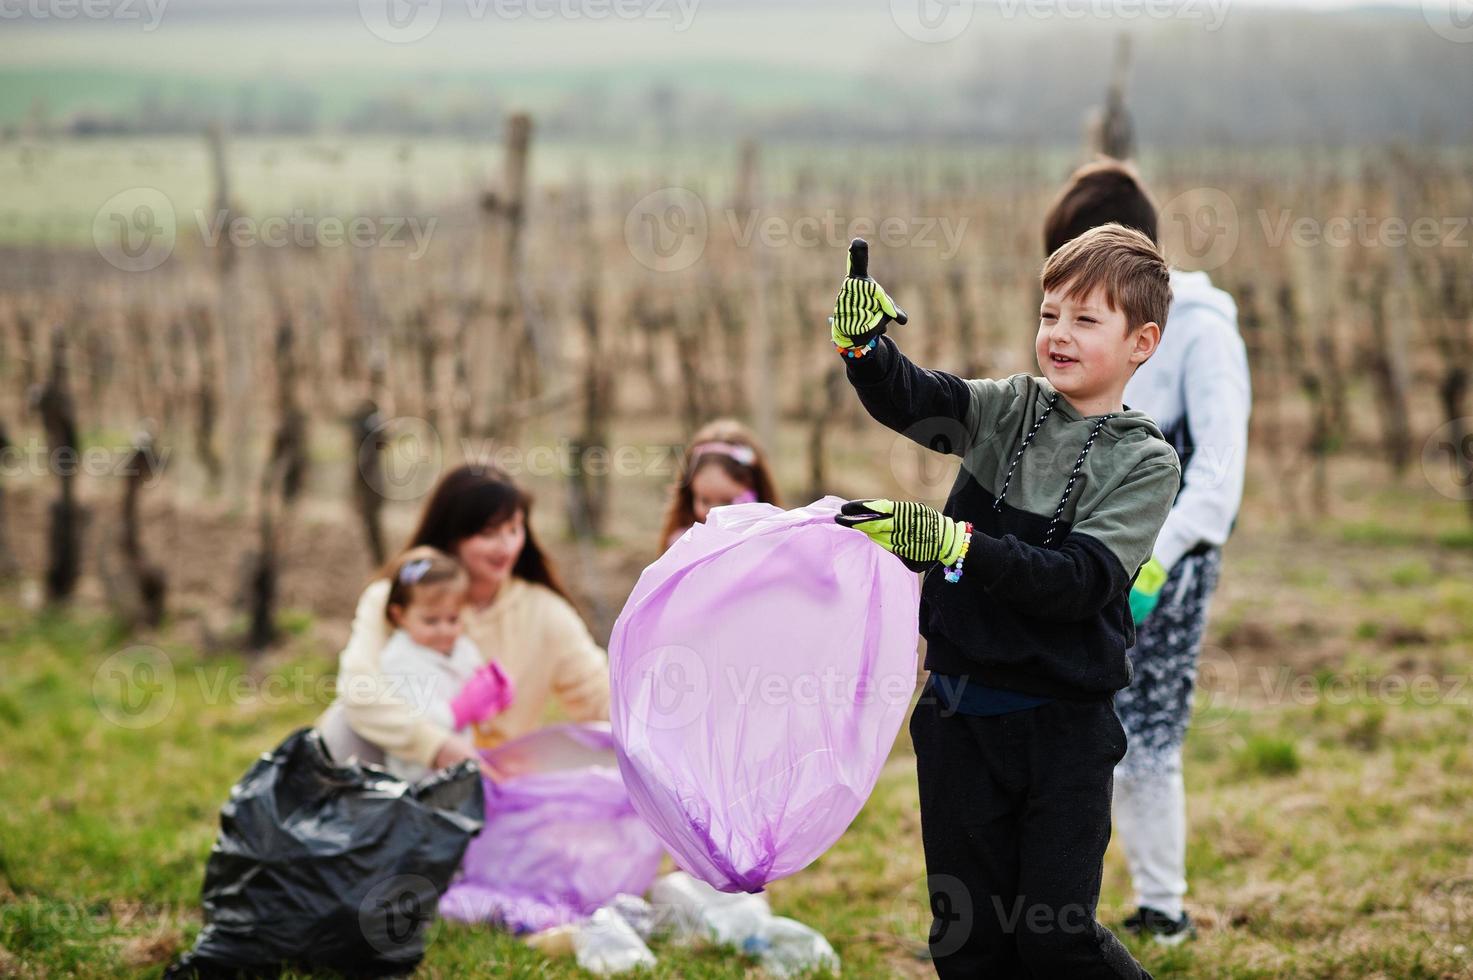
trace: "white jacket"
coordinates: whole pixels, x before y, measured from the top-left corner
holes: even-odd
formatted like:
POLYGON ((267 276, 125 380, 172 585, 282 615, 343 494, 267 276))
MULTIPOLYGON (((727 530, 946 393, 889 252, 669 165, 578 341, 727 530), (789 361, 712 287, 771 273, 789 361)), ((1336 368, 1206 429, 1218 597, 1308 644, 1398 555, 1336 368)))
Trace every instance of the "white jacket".
MULTIPOLYGON (((449 655, 417 644, 403 629, 396 629, 380 653, 380 670, 388 693, 400 699, 412 717, 432 724, 443 730, 468 736, 471 726, 455 729, 451 702, 485 661, 475 644, 464 636, 458 638, 449 655)), ((389 754, 384 761, 388 770, 401 778, 414 781, 429 773, 428 766, 389 754)))
POLYGON ((1124 405, 1152 416, 1183 462, 1181 489, 1156 541, 1154 555, 1167 569, 1200 544, 1219 546, 1226 542, 1241 503, 1246 465, 1248 425, 1251 403, 1251 387, 1245 346, 1238 331, 1236 305, 1227 293, 1213 286, 1207 273, 1171 270, 1173 300, 1160 346, 1152 357, 1138 369, 1124 390, 1124 405))
MULTIPOLYGON (((461 613, 466 635, 483 651, 495 657, 515 685, 515 699, 507 710, 477 727, 477 746, 488 749, 543 725, 549 704, 555 701, 571 721, 607 720, 609 708, 609 674, 607 658, 572 605, 547 587, 511 575, 490 605, 480 610, 468 604, 461 613)), ((340 655, 336 700, 317 722, 333 753, 345 758, 352 753, 373 762, 383 753, 429 766, 449 731, 409 711, 383 678, 380 659, 389 635, 385 612, 391 582, 380 578, 364 588, 353 621, 350 639, 340 655)))

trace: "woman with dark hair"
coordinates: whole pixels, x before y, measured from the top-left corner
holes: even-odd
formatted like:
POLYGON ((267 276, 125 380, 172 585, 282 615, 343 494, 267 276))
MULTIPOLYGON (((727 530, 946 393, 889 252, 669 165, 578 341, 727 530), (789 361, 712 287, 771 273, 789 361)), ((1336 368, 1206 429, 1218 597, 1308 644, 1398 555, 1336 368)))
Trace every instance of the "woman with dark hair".
MULTIPOLYGON (((470 578, 463 630, 485 656, 499 662, 513 683, 517 695, 508 709, 480 725, 476 742, 486 748, 539 727, 548 702, 555 700, 574 721, 608 718, 608 660, 580 618, 530 527, 531 497, 498 468, 466 464, 446 474, 434 490, 406 547, 430 546, 457 558, 470 578)), ((362 592, 347 645, 340 654, 337 699, 317 724, 334 756, 378 763, 385 753, 407 762, 437 768, 477 757, 475 744, 429 722, 409 706, 410 697, 380 671, 379 656, 389 633, 385 610, 391 582, 384 572, 362 592)))

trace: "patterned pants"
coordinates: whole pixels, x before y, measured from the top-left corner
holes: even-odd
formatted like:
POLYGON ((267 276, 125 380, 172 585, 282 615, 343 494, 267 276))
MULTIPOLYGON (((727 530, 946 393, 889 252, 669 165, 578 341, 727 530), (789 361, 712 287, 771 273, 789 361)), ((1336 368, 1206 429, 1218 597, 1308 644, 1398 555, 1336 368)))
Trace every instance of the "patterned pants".
POLYGON ((1208 607, 1220 575, 1221 551, 1213 549, 1201 555, 1184 557, 1171 569, 1155 611, 1139 626, 1136 645, 1128 652, 1134 671, 1131 685, 1115 695, 1115 708, 1128 737, 1127 752, 1115 769, 1113 810, 1116 829, 1123 843, 1136 893, 1136 905, 1152 907, 1174 917, 1180 916, 1187 887, 1185 877, 1185 806, 1181 749, 1190 718, 1200 649, 1208 607))

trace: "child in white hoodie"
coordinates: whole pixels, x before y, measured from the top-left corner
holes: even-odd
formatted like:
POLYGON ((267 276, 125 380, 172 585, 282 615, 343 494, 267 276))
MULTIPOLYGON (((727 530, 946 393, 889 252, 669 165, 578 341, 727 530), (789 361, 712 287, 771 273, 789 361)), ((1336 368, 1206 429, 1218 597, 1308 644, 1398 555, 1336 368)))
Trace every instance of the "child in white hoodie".
MULTIPOLYGON (((462 634, 461 611, 465 603, 468 575, 455 560, 434 548, 417 547, 404 554, 394 568, 386 612, 392 631, 379 657, 384 681, 419 717, 457 734, 469 734, 471 727, 505 710, 513 698, 513 685, 497 663, 487 662, 474 644, 462 634)), ((414 782, 430 772, 425 766, 389 755, 385 765, 391 773, 414 782)))
MULTIPOLYGON (((1129 598, 1137 636, 1129 653, 1134 680, 1115 695, 1115 707, 1128 739, 1128 751, 1115 769, 1113 810, 1134 883, 1138 909, 1124 923, 1126 929, 1172 945, 1196 934, 1184 907, 1186 831, 1181 749, 1190 717, 1199 654, 1209 603, 1219 577, 1222 547, 1233 528, 1243 493, 1251 396, 1248 364, 1232 297, 1213 285, 1207 273, 1171 270, 1172 301, 1160 346, 1124 388, 1124 404, 1151 416, 1176 451, 1182 466, 1181 487, 1155 542, 1152 559, 1142 569, 1129 598)), ((1047 254, 1097 225, 1118 222, 1157 239, 1157 210, 1132 166, 1106 158, 1076 170, 1048 212, 1044 228, 1047 254)))

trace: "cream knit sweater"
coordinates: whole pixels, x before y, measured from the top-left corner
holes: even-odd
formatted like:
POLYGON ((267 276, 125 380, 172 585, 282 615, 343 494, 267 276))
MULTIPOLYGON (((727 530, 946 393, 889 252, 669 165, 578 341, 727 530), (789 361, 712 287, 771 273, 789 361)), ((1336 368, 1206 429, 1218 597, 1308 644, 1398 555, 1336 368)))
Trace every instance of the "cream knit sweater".
MULTIPOLYGON (((608 719, 609 687, 607 658, 574 608, 550 588, 510 576, 490 605, 480 610, 468 605, 462 614, 466 633, 484 657, 498 661, 515 684, 515 700, 506 712, 479 725, 476 744, 487 748, 541 726, 549 702, 556 701, 572 721, 608 719)), ((391 631, 384 615, 390 582, 384 579, 372 582, 362 593, 353 621, 350 638, 340 655, 336 702, 354 733, 402 760, 428 767, 450 732, 431 723, 393 695, 380 670, 380 654, 391 631)))

